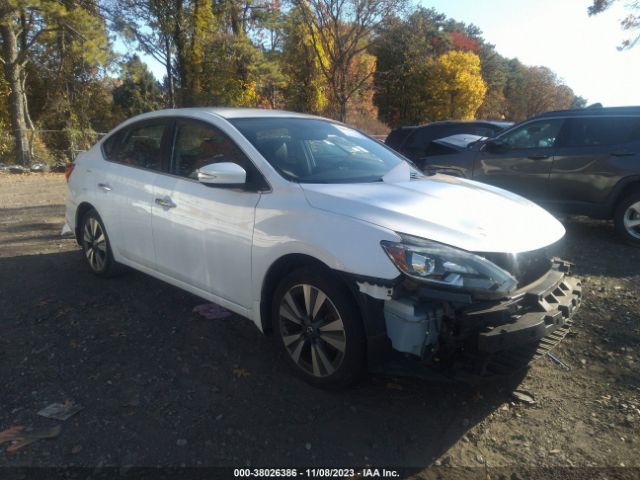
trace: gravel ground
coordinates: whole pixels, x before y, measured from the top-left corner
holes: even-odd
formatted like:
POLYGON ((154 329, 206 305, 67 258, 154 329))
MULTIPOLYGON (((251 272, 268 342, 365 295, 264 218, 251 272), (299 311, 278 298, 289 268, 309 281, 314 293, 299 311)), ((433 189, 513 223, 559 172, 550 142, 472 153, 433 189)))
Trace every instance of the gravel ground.
POLYGON ((564 366, 544 357, 534 364, 525 377, 473 386, 373 375, 348 392, 331 393, 317 390, 291 377, 269 338, 263 337, 249 321, 235 316, 209 321, 191 312, 202 300, 143 274, 130 272, 116 279, 101 280, 89 274, 75 241, 61 237, 65 183, 59 174, 0 175, 0 432, 14 425, 35 431, 60 424, 62 433, 11 453, 0 450, 0 466, 177 466, 285 467, 289 466, 404 467, 403 475, 424 478, 524 479, 529 478, 640 478, 640 269, 640 250, 619 243, 609 222, 568 219, 564 258, 574 262, 586 295, 572 332, 554 352, 564 366), (66 421, 49 420, 35 414, 46 405, 74 401, 84 409, 66 421), (529 393, 536 402, 531 405, 513 399, 511 392, 515 388, 529 393))

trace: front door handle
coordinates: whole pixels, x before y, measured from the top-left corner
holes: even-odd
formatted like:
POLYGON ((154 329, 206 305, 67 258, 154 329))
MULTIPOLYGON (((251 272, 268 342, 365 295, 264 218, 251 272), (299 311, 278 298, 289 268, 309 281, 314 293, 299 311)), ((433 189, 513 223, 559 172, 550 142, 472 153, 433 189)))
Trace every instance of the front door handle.
POLYGON ((174 208, 178 206, 167 196, 164 197, 155 199, 155 203, 160 206, 167 209, 174 208))
POLYGON ((105 183, 98 183, 98 187, 105 191, 106 192, 108 192, 112 190, 112 187, 109 185, 105 183))
POLYGON ((531 155, 527 158, 534 160, 541 160, 550 158, 550 155, 544 154, 533 154, 535 155, 531 155))

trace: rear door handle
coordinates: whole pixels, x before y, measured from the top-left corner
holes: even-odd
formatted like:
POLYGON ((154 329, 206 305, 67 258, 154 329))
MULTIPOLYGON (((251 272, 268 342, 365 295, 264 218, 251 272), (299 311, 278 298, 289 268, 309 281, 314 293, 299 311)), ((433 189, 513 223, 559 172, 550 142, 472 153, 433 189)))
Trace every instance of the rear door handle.
POLYGON ((635 155, 635 152, 627 151, 623 151, 625 150, 621 151, 615 151, 610 153, 611 156, 622 157, 627 156, 631 156, 635 155))
POLYGON ((177 205, 167 196, 166 196, 162 198, 156 198, 155 201, 156 204, 164 208, 169 209, 177 207, 177 205))
POLYGON ((112 190, 112 187, 109 185, 105 183, 98 183, 98 187, 105 191, 106 192, 108 192, 112 190))
POLYGON ((535 155, 531 155, 527 158, 534 160, 541 160, 550 158, 550 155, 544 154, 533 154, 535 155))

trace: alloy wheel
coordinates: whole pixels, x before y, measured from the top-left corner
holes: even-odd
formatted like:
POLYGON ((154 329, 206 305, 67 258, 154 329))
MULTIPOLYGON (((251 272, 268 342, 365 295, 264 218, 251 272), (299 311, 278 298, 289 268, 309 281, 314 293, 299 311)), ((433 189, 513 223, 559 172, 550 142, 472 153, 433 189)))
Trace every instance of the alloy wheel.
POLYGON ((85 250, 85 255, 90 266, 94 271, 99 272, 103 271, 107 260, 107 247, 105 234, 100 224, 96 218, 90 217, 85 223, 83 231, 83 239, 85 250))
POLYGON ((640 239, 640 202, 636 202, 630 205, 629 205, 624 214, 623 220, 624 226, 629 235, 637 239, 640 239))
POLYGON ((279 308, 280 333, 286 350, 297 366, 305 372, 318 378, 330 376, 339 368, 343 361, 346 348, 346 335, 343 321, 336 307, 323 291, 312 285, 306 284, 299 284, 290 288, 282 298, 279 308))

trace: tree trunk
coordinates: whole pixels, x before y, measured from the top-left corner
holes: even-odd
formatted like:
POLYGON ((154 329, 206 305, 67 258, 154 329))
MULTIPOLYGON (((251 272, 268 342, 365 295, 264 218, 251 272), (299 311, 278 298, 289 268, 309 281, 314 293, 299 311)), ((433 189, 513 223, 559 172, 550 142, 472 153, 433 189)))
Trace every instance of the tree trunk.
POLYGON ((174 77, 172 69, 172 61, 170 40, 168 36, 165 36, 164 43, 165 41, 165 52, 166 62, 165 64, 167 76, 167 83, 169 102, 169 108, 175 108, 175 96, 174 81, 174 77))
POLYGON ((22 73, 23 67, 18 60, 18 50, 17 39, 14 31, 8 23, 0 23, 0 36, 2 39, 2 53, 4 64, 5 77, 11 90, 9 97, 9 106, 11 125, 15 142, 14 148, 16 163, 20 165, 29 165, 31 161, 27 131, 24 95, 22 80, 22 73))

